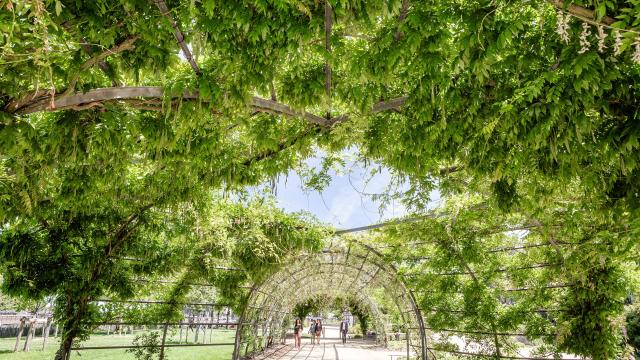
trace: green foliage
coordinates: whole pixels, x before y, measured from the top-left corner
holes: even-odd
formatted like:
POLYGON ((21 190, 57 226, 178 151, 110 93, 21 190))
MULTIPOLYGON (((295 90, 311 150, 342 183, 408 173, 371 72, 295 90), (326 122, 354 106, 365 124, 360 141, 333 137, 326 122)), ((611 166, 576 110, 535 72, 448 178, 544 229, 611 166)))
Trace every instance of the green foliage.
POLYGON ((358 302, 352 301, 350 303, 349 309, 352 315, 356 317, 360 332, 361 332, 362 336, 366 335, 369 329, 371 320, 371 311, 358 302))
POLYGON ((322 296, 310 298, 297 303, 294 307, 292 311, 294 318, 301 319, 302 322, 308 315, 313 314, 317 314, 327 306, 330 302, 328 299, 322 296))
POLYGON ((154 360, 159 357, 160 349, 160 333, 155 331, 135 336, 132 343, 136 347, 125 351, 132 353, 137 360, 154 360))
MULTIPOLYGON (((400 1, 332 0, 331 52, 326 50, 323 1, 165 1, 202 70, 197 75, 178 54, 172 22, 148 1, 11 0, 0 3, 0 264, 5 293, 34 302, 56 296, 56 315, 61 322, 67 350, 109 311, 93 301, 104 296, 126 299, 146 291, 168 299, 169 305, 137 317, 177 318, 180 303, 189 297, 192 279, 214 283, 217 298, 242 311, 246 290, 236 285, 260 283, 300 253, 320 250, 327 231, 307 219, 292 217, 257 203, 233 204, 217 196, 264 182, 294 168, 303 168, 307 190, 325 188, 335 152, 359 148, 362 158, 385 167, 410 188, 398 196, 413 209, 427 209, 430 191, 437 187, 450 202, 442 210, 449 214, 389 230, 374 241, 396 245, 420 239, 424 246, 390 248, 384 254, 409 277, 432 328, 453 326, 490 333, 524 330, 528 336, 585 357, 610 358, 618 354, 620 305, 638 269, 628 259, 637 257, 640 204, 640 165, 638 108, 640 67, 631 59, 636 33, 625 32, 617 55, 613 32, 604 41, 606 48, 582 51, 578 39, 583 21, 571 20, 567 44, 556 33, 557 10, 550 2, 512 1, 412 1, 406 10, 400 1), (97 101, 64 111, 19 115, 34 102, 49 102, 54 95, 121 85, 163 86, 164 98, 97 101), (346 115, 341 123, 325 130, 294 117, 301 110, 316 114, 346 115), (287 104, 275 104, 294 114, 285 117, 252 107, 253 97, 269 95, 287 104), (299 164, 319 150, 328 152, 320 173, 308 172, 299 164), (176 287, 155 293, 136 280, 174 278, 176 287), (403 96, 404 105, 389 111, 370 111, 376 102, 403 96), (331 97, 326 94, 325 63, 333 70, 331 97), (197 92, 200 100, 172 100, 172 96, 197 92), (527 251, 495 252, 496 247, 525 247, 527 251), (508 232, 515 228, 528 232, 520 237, 508 232), (234 267, 243 271, 223 271, 219 267, 234 267), (550 289, 547 284, 568 285, 550 289)), ((594 11, 595 22, 613 18, 613 29, 635 29, 640 19, 639 2, 582 0, 570 3, 594 11)), ((476 336, 487 352, 507 350, 510 339, 497 336, 476 336)))
POLYGON ((626 315, 626 338, 627 343, 633 347, 636 354, 640 353, 640 310, 636 304, 626 315))

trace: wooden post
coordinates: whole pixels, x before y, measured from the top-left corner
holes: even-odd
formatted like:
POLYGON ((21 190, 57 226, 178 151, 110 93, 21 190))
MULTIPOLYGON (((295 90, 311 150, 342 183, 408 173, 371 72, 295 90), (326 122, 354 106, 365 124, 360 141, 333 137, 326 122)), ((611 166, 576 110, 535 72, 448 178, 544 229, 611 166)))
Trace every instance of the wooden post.
POLYGON ((20 341, 24 327, 26 320, 25 316, 20 319, 20 323, 17 336, 16 337, 16 341, 13 352, 17 352, 18 350, 20 341))
POLYGON ((407 356, 407 360, 411 359, 410 358, 410 344, 409 329, 407 329, 406 334, 406 344, 407 356))

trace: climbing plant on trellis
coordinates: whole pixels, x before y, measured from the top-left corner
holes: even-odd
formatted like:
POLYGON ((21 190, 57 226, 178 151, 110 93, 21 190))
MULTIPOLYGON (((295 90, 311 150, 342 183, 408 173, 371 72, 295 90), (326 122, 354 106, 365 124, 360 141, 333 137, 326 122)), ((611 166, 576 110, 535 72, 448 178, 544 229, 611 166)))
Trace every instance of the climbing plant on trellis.
MULTIPOLYGON (((387 167, 410 184, 401 198, 416 209, 423 209, 434 187, 447 195, 482 195, 495 218, 520 216, 519 227, 538 217, 560 218, 573 225, 567 239, 600 239, 562 254, 574 281, 584 285, 566 293, 566 303, 582 309, 586 299, 598 299, 585 317, 568 312, 559 319, 558 345, 585 356, 611 357, 619 350, 615 320, 625 291, 615 285, 631 272, 625 259, 638 252, 633 235, 638 216, 638 86, 637 43, 638 4, 619 1, 398 1, 203 1, 123 0, 82 2, 62 0, 0 1, 0 215, 3 271, 8 274, 4 287, 12 295, 33 298, 57 294, 56 316, 66 325, 59 358, 66 359, 74 340, 85 338, 95 311, 91 301, 107 293, 124 298, 133 296, 139 287, 131 279, 140 275, 161 276, 181 261, 175 255, 195 249, 202 240, 203 217, 217 197, 211 193, 234 192, 294 169, 320 148, 327 152, 358 147, 363 158, 387 167), (146 256, 164 266, 135 265, 120 258, 146 256), (591 288, 589 284, 607 279, 612 286, 591 288), (593 233, 581 232, 595 225, 593 233)), ((234 295, 229 284, 248 280, 242 275, 210 273, 223 284, 221 294, 234 295)), ((452 239, 468 238, 455 231, 469 231, 458 220, 440 228, 452 239)), ((271 249, 256 247, 242 255, 247 267, 265 268, 253 262, 251 250, 269 254, 271 249)), ((488 314, 490 332, 508 326, 488 314)), ((224 250, 206 258, 224 263, 224 250)), ((435 241, 435 251, 456 252, 435 241)), ((504 340, 493 338, 494 350, 499 350, 504 340)), ((540 253, 534 259, 551 260, 540 253)))

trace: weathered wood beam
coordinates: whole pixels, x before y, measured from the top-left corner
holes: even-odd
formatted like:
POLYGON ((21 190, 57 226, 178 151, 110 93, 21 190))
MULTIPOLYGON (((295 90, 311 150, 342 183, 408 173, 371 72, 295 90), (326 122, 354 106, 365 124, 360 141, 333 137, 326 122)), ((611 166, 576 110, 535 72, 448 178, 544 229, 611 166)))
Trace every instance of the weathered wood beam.
MULTIPOLYGON (((78 92, 67 95, 57 95, 54 99, 52 106, 48 92, 40 92, 15 101, 10 102, 5 111, 22 115, 43 111, 55 111, 67 109, 74 109, 91 107, 107 102, 117 100, 150 99, 162 99, 164 94, 163 87, 142 86, 140 87, 117 87, 93 89, 84 93, 78 92)), ((255 110, 295 118, 302 118, 311 123, 327 127, 331 125, 331 121, 307 112, 295 110, 287 105, 271 100, 258 97, 252 97, 250 104, 255 110)), ((185 100, 195 100, 199 98, 199 91, 186 91, 181 94, 177 94, 173 97, 185 100)))
MULTIPOLYGON (((19 99, 10 101, 3 111, 20 115, 25 115, 45 111, 56 111, 69 109, 82 110, 101 105, 108 102, 119 101, 127 101, 131 106, 152 110, 161 110, 161 101, 164 96, 164 88, 157 86, 141 86, 137 87, 115 87, 94 89, 86 92, 78 92, 67 95, 61 94, 56 95, 52 101, 48 91, 39 91, 19 99), (142 99, 156 100, 152 102, 138 101, 142 99)), ((348 119, 348 115, 342 115, 329 120, 305 111, 299 111, 285 104, 272 100, 254 96, 248 105, 257 111, 294 118, 301 118, 311 123, 326 127, 330 127, 348 119)), ((397 98, 380 102, 373 105, 371 112, 376 113, 391 110, 397 110, 404 106, 408 96, 397 98)), ((184 93, 172 95, 173 99, 196 100, 200 97, 198 91, 184 91, 184 93)))
MULTIPOLYGON (((558 9, 565 10, 571 14, 584 19, 589 20, 596 21, 597 19, 596 15, 594 11, 575 4, 570 4, 566 6, 564 0, 547 0, 552 4, 558 9)), ((609 25, 613 24, 616 20, 614 18, 604 15, 599 21, 604 24, 609 25)))
POLYGON ((169 20, 174 31, 174 35, 181 49, 183 54, 197 76, 201 76, 202 73, 199 67, 195 61, 190 50, 184 40, 184 36, 177 23, 171 14, 164 0, 153 0, 163 16, 169 20))
POLYGON ((375 113, 381 112, 389 110, 399 110, 406 102, 409 96, 403 96, 389 100, 379 102, 373 105, 372 112, 375 113))

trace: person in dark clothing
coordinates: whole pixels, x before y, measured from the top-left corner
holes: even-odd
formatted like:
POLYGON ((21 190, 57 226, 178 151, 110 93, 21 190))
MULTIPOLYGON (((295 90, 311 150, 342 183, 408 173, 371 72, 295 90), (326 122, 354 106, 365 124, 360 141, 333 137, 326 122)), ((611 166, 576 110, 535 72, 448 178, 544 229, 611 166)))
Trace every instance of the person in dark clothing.
POLYGON ((320 344, 320 338, 322 333, 323 327, 322 322, 319 318, 316 323, 315 332, 315 333, 317 344, 320 344))
POLYGON ((309 332, 311 336, 311 344, 314 344, 315 340, 316 324, 316 320, 311 320, 310 329, 309 327, 309 332))
POLYGON ((347 335, 348 333, 349 325, 347 320, 343 320, 340 325, 340 332, 343 344, 346 344, 347 335))
POLYGON ((295 342, 294 346, 298 348, 302 347, 301 346, 301 335, 303 328, 303 327, 302 323, 300 319, 296 319, 294 325, 294 342, 295 342))

